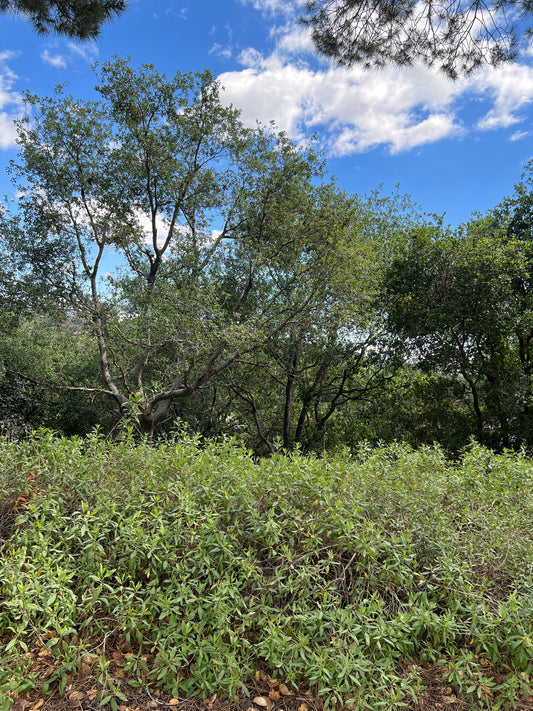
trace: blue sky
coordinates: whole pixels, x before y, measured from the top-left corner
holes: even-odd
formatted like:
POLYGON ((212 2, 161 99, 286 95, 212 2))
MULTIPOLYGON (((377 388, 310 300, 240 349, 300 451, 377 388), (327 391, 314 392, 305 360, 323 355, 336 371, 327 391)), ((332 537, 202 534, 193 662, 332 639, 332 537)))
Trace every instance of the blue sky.
POLYGON ((494 69, 486 67, 473 76, 454 83, 426 68, 372 70, 338 68, 315 55, 307 32, 297 21, 304 0, 130 0, 129 10, 106 26, 97 42, 82 43, 59 37, 38 37, 26 20, 0 14, 0 194, 13 194, 5 169, 10 159, 16 156, 12 118, 21 112, 20 94, 26 89, 36 94, 49 94, 57 83, 70 82, 70 92, 78 98, 92 97, 95 78, 91 65, 116 55, 131 56, 134 64, 149 62, 170 75, 178 71, 210 69, 224 87, 223 100, 239 108, 246 123, 273 121, 297 141, 305 141, 315 132, 328 158, 329 171, 335 175, 340 188, 365 195, 382 184, 386 193, 392 192, 397 184, 428 212, 442 214, 454 225, 469 218, 472 212, 488 210, 512 191, 533 151, 533 46, 524 46, 517 62, 494 69))

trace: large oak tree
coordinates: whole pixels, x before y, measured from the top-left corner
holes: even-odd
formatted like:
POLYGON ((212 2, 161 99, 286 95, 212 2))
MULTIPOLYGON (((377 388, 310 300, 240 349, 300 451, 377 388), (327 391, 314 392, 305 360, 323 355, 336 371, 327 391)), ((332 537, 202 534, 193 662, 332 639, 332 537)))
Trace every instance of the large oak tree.
POLYGON ((174 401, 191 396, 236 361, 256 351, 291 323, 324 310, 323 285, 332 269, 336 237, 345 220, 339 210, 331 210, 332 190, 320 188, 321 165, 312 151, 298 148, 283 135, 243 126, 236 111, 221 104, 218 85, 209 74, 179 74, 170 80, 149 65, 135 71, 128 62, 117 58, 101 67, 98 102, 77 101, 59 89, 52 98, 26 97, 31 116, 19 123, 20 159, 14 169, 21 197, 19 225, 10 220, 11 250, 27 267, 19 279, 46 294, 95 339, 99 355, 101 391, 112 397, 124 413, 132 413, 148 436, 170 414, 174 401), (318 217, 327 211, 328 220, 318 217))

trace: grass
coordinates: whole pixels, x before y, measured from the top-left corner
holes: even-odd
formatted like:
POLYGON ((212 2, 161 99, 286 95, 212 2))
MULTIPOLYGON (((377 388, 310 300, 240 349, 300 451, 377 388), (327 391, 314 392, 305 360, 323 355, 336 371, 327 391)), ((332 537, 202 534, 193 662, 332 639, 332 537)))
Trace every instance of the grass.
POLYGON ((117 709, 128 685, 162 691, 178 699, 199 695, 249 693, 250 680, 265 672, 280 679, 288 690, 311 690, 327 704, 360 709, 399 709, 416 702, 423 690, 420 671, 427 665, 440 666, 446 682, 475 708, 510 708, 533 693, 533 461, 514 453, 497 456, 474 444, 459 462, 451 463, 437 447, 415 450, 399 445, 331 457, 280 456, 257 462, 234 441, 216 444, 184 439, 151 447, 129 439, 108 443, 96 434, 86 439, 60 439, 42 431, 22 443, 0 440, 0 474, 3 485, 0 531, 0 711, 9 709, 16 694, 32 689, 64 691, 70 678, 88 664, 99 678, 99 703, 117 709))

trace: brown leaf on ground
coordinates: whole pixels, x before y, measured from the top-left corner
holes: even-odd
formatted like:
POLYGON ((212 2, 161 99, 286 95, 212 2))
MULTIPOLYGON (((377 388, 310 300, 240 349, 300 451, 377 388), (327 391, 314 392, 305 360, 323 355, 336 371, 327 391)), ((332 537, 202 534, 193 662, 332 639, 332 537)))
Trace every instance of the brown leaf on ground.
POLYGON ((88 654, 84 654, 82 657, 79 673, 83 676, 87 676, 90 673, 95 660, 92 656, 88 654))
POLYGON ((73 701, 78 702, 85 698, 85 693, 82 691, 72 691, 72 692, 68 694, 68 698, 73 701))
POLYGON ((31 703, 32 702, 22 699, 17 699, 11 709, 11 711, 26 711, 26 710, 31 703))

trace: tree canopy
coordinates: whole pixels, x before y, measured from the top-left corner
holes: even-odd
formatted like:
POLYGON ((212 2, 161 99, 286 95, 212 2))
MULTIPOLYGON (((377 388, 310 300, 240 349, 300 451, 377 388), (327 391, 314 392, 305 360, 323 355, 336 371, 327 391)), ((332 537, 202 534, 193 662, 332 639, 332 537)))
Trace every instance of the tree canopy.
POLYGON ((322 165, 312 150, 298 148, 282 134, 244 128, 235 111, 220 104, 217 84, 209 73, 179 74, 169 80, 149 65, 135 71, 125 60, 116 59, 102 66, 98 102, 79 102, 58 89, 53 97, 26 96, 32 116, 19 122, 20 161, 14 168, 20 194, 18 219, 5 215, 5 230, 22 267, 16 278, 45 294, 81 329, 91 334, 98 349, 102 392, 112 397, 124 412, 136 412, 143 431, 149 433, 167 416, 175 400, 190 397, 220 373, 283 333, 289 324, 312 323, 316 334, 332 318, 350 320, 345 308, 332 292, 332 281, 344 278, 334 253, 350 232, 353 211, 334 187, 322 182, 322 165))
POLYGON ((437 441, 456 453, 472 438, 496 448, 533 446, 533 307, 531 283, 532 163, 513 194, 490 212, 452 230, 440 218, 425 215, 404 195, 385 196, 378 190, 363 198, 338 189, 312 146, 299 146, 272 128, 243 126, 237 111, 221 103, 218 84, 207 71, 166 77, 149 64, 136 68, 117 57, 98 68, 97 100, 84 102, 68 95, 64 85, 47 97, 26 95, 27 115, 18 122, 19 157, 10 164, 18 198, 0 210, 0 430, 19 436, 42 424, 68 434, 85 433, 96 424, 111 433, 119 421, 149 437, 181 426, 206 437, 236 436, 259 455, 300 448, 308 452, 355 445, 360 441, 405 440, 414 445, 437 441))
POLYGON ((529 0, 444 0, 436 4, 430 0, 340 0, 308 0, 303 22, 311 26, 313 40, 319 52, 345 66, 360 64, 369 67, 391 63, 403 66, 412 64, 416 59, 429 66, 435 66, 453 80, 463 74, 467 74, 484 64, 494 65, 516 58, 518 41, 521 33, 515 21, 529 15, 533 9, 529 0))
POLYGON ((103 24, 111 19, 111 17, 124 11, 127 5, 127 0, 0 0, 0 11, 16 13, 28 18, 36 31, 40 34, 56 33, 84 40, 97 37, 101 30, 103 24))
POLYGON ((521 235, 512 238, 506 228, 509 223, 489 215, 476 218, 457 231, 420 231, 412 235, 403 256, 393 260, 386 277, 389 327, 404 343, 410 358, 428 373, 440 373, 461 378, 470 394, 469 406, 474 416, 477 440, 497 447, 530 445, 532 398, 531 384, 532 366, 531 344, 533 336, 531 320, 532 309, 529 275, 532 260, 531 241, 521 235))

